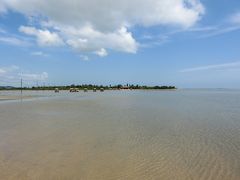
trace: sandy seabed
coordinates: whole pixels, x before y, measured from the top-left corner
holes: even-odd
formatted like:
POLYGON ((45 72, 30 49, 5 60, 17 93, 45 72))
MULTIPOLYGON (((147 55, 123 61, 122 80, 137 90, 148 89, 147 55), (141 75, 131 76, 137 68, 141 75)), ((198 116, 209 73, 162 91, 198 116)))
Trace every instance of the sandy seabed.
POLYGON ((117 179, 128 180, 207 180, 240 180, 240 129, 239 94, 220 94, 192 92, 181 92, 130 92, 124 93, 120 92, 90 93, 58 98, 40 99, 29 101, 0 103, 0 179, 8 180, 43 179, 43 180, 54 179, 113 180, 117 179))

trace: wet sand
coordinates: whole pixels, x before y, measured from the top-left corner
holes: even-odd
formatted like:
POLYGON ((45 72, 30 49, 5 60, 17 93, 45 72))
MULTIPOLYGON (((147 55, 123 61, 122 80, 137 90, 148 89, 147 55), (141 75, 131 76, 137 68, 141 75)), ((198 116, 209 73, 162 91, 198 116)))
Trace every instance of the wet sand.
POLYGON ((5 101, 11 101, 15 100, 13 101, 25 100, 34 98, 39 97, 43 97, 43 94, 39 93, 36 92, 38 91, 23 91, 25 92, 21 94, 21 91, 5 90, 1 90, 0 93, 0 102, 5 101))
POLYGON ((27 99, 34 98, 30 96, 13 96, 3 95, 5 96, 1 95, 0 96, 0 101, 16 100, 27 99))
POLYGON ((7 103, 0 103, 0 179, 42 179, 46 180, 51 179, 87 179, 110 180, 114 179, 147 180, 176 180, 240 180, 240 112, 239 107, 240 93, 192 92, 137 92, 128 92, 81 93, 77 95, 61 96, 57 98, 7 103))

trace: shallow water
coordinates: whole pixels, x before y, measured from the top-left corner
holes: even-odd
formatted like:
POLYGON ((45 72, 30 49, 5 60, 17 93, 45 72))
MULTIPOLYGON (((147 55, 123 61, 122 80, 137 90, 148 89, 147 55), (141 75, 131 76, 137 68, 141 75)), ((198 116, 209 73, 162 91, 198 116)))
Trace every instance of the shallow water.
MULTIPOLYGON (((240 180, 240 91, 236 90, 178 90, 176 91, 106 91, 102 93, 84 92, 74 93, 62 92, 58 94, 50 92, 24 92, 25 95, 31 95, 40 97, 31 100, 0 102, 0 179, 101 179, 105 180, 120 179, 137 179, 186 180, 190 179, 215 180, 240 180)), ((7 92, 0 92, 1 95, 7 92)))

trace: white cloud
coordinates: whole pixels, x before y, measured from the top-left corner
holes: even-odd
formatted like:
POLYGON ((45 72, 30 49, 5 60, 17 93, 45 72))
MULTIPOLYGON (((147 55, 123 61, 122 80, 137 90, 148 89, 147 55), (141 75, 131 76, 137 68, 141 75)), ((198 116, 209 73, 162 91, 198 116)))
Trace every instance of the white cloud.
POLYGON ((26 81, 46 81, 44 80, 48 79, 48 73, 46 72, 44 72, 39 74, 33 73, 19 73, 18 75, 23 79, 26 81))
POLYGON ((179 25, 186 27, 193 25, 200 17, 204 12, 204 8, 201 3, 197 0, 123 0, 119 1, 107 0, 87 0, 89 1, 81 0, 57 0, 43 0, 39 1, 33 0, 26 0, 16 1, 2 0, 2 4, 6 7, 28 15, 42 15, 49 18, 51 20, 63 24, 78 26, 86 23, 90 23, 99 30, 108 30, 117 29, 124 25, 137 25, 150 26, 162 24, 179 25))
POLYGON ((240 68, 240 62, 234 62, 232 63, 226 63, 220 64, 210 65, 197 67, 184 69, 180 71, 180 72, 184 73, 189 72, 204 71, 209 70, 223 70, 240 68))
POLYGON ((1 77, 0 83, 3 83, 1 82, 6 83, 4 84, 11 82, 9 83, 13 83, 18 77, 16 74, 16 73, 19 69, 19 67, 14 65, 7 67, 0 67, 0 79, 1 77))
POLYGON ((3 69, 0 69, 0 76, 6 73, 7 72, 3 69))
POLYGON ((233 14, 230 18, 230 22, 232 22, 234 24, 239 24, 240 26, 240 12, 233 14))
POLYGON ((101 49, 95 52, 98 56, 103 57, 108 55, 107 51, 103 48, 101 48, 101 49))
POLYGON ((4 36, 0 37, 0 42, 11 45, 20 46, 25 46, 29 45, 29 43, 23 40, 19 39, 15 37, 7 36, 4 36))
POLYGON ((235 13, 226 19, 225 22, 220 24, 221 25, 216 26, 212 26, 208 28, 206 26, 205 31, 208 32, 200 36, 200 38, 205 38, 212 37, 224 34, 229 33, 240 30, 240 13, 235 13))
POLYGON ((80 51, 81 52, 97 52, 102 49, 110 49, 118 51, 132 53, 136 53, 138 45, 138 44, 132 36, 131 32, 127 32, 127 29, 123 27, 120 29, 110 33, 103 33, 93 29, 91 26, 84 26, 84 27, 80 29, 72 28, 73 27, 62 28, 64 33, 67 37, 68 38, 67 43, 69 45, 76 50, 80 51))
POLYGON ((36 56, 44 56, 45 57, 49 55, 41 51, 35 51, 37 52, 32 52, 31 55, 36 56))
MULTIPOLYGON (((35 18, 43 29, 37 29, 34 27, 20 27, 20 31, 32 36, 36 36, 39 45, 63 45, 62 39, 71 47, 81 52, 95 52, 105 48, 105 52, 109 49, 129 53, 136 53, 138 48, 138 43, 134 38, 131 31, 132 27, 137 26, 146 27, 164 25, 175 26, 179 26, 186 29, 194 25, 201 17, 204 13, 204 8, 199 0, 123 0, 119 1, 109 0, 57 0, 43 0, 39 1, 35 0, 23 0, 19 1, 15 0, 0 0, 3 9, 10 9, 21 13, 31 18, 35 18)), ((107 53, 100 53, 100 55, 105 54, 107 53)))
POLYGON ((37 40, 37 43, 41 46, 60 46, 64 44, 62 40, 57 33, 53 32, 48 31, 50 30, 45 30, 37 29, 33 27, 23 26, 22 25, 19 29, 19 31, 28 35, 36 36, 37 40))
POLYGON ((216 29, 216 30, 205 34, 200 36, 200 38, 205 38, 212 37, 228 33, 240 30, 240 26, 223 26, 225 27, 220 27, 216 29))
POLYGON ((4 2, 0 1, 0 13, 2 13, 6 12, 5 3, 6 2, 2 1, 4 2))
POLYGON ((85 55, 80 55, 80 58, 85 61, 88 61, 89 59, 89 57, 85 55))
POLYGON ((20 84, 20 79, 23 79, 24 83, 29 85, 33 83, 35 83, 35 81, 46 81, 48 78, 48 74, 47 72, 37 73, 21 72, 25 70, 19 68, 18 66, 12 65, 13 66, 4 67, 0 67, 0 73, 1 81, 0 83, 4 85, 8 84, 9 85, 14 85, 19 86, 20 84))
POLYGON ((4 75, 15 71, 19 70, 19 67, 14 65, 7 67, 0 67, 0 75, 4 75))
POLYGON ((15 35, 8 32, 4 29, 0 27, 0 43, 9 44, 7 45, 22 46, 29 46, 31 44, 27 39, 20 36, 15 35))
POLYGON ((204 32, 213 31, 219 29, 215 26, 206 26, 204 27, 196 27, 190 28, 186 31, 191 32, 204 32))

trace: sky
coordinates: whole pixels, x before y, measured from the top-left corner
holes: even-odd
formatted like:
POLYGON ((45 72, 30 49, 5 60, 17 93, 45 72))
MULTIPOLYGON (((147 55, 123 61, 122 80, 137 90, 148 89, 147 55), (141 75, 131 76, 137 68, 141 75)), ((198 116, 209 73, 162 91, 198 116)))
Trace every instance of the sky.
POLYGON ((0 86, 10 85, 15 86, 20 86, 20 79, 23 79, 24 86, 49 85, 88 84, 108 85, 113 84, 167 85, 173 85, 179 88, 240 88, 240 0, 123 0, 119 1, 109 0, 0 0, 0 86))

